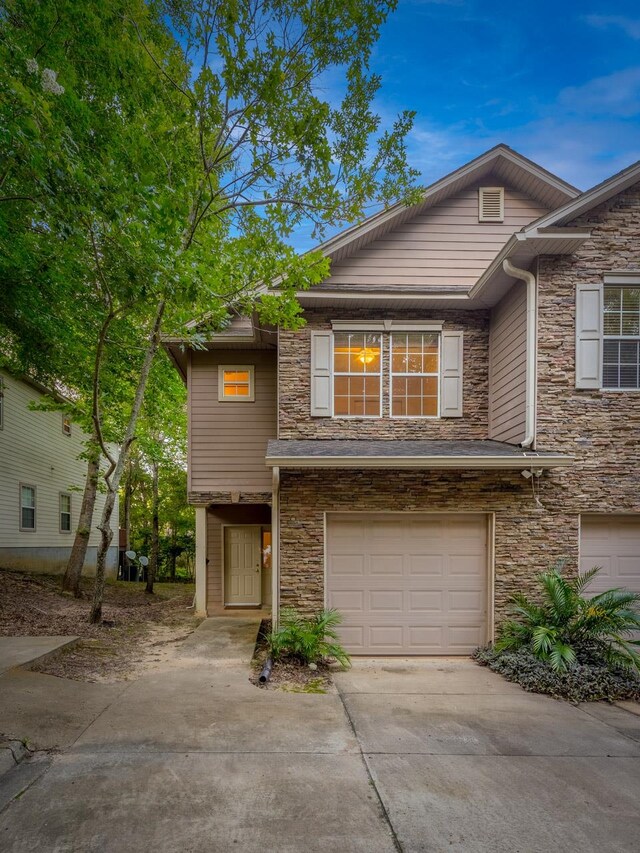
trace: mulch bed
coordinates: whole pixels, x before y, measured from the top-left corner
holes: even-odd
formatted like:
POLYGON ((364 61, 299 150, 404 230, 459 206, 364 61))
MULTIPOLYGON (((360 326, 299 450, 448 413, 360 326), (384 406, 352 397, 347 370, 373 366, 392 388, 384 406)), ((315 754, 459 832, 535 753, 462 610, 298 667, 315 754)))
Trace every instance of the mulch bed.
POLYGON ((295 693, 325 693, 334 691, 331 666, 320 664, 314 669, 293 659, 282 659, 274 662, 272 672, 268 681, 264 684, 259 683, 259 676, 268 654, 266 638, 271 629, 271 620, 263 620, 260 629, 252 662, 252 674, 249 679, 253 684, 262 689, 269 689, 295 693))

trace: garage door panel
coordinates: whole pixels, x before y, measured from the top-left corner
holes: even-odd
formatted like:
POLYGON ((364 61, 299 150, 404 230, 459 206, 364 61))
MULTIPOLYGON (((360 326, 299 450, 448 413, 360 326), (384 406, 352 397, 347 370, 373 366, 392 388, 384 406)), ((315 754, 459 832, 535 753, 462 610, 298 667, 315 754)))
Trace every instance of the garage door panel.
POLYGON ((580 569, 583 573, 596 566, 601 566, 601 571, 592 582, 588 591, 595 594, 613 587, 625 587, 640 594, 640 515, 585 515, 581 516, 580 569))
POLYGON ((364 592, 353 590, 334 590, 333 595, 333 602, 332 606, 344 613, 348 612, 353 613, 361 613, 364 608, 364 592))
POLYGON ((431 576, 441 578, 444 572, 445 567, 443 558, 437 554, 413 553, 409 553, 408 558, 408 570, 410 575, 423 576, 431 576))
POLYGON ((420 651, 421 654, 438 653, 438 649, 442 648, 444 642, 443 633, 444 635, 443 626, 422 626, 414 625, 408 627, 408 648, 407 650, 410 654, 412 650, 426 648, 434 651, 420 651))
POLYGON ((403 648, 403 626, 398 624, 394 625, 377 625, 373 624, 369 626, 369 644, 373 646, 382 646, 399 650, 403 648))
POLYGON ((441 613, 443 605, 443 594, 441 591, 427 590, 410 590, 408 593, 408 607, 409 611, 436 612, 441 613))
POLYGON ((327 515, 327 602, 342 612, 344 620, 339 633, 345 646, 353 654, 467 654, 486 640, 487 557, 485 516, 425 514, 349 516, 327 515), (354 572, 348 564, 349 558, 358 564, 354 572))
POLYGON ((332 559, 332 572, 334 576, 364 576, 365 570, 365 562, 364 557, 360 554, 349 555, 341 554, 335 554, 332 559))
POLYGON ((371 555, 369 560, 370 572, 373 575, 377 575, 394 576, 403 574, 403 558, 402 551, 388 554, 379 554, 371 555))
POLYGON ((369 605, 370 612, 381 611, 394 611, 400 613, 403 611, 403 592, 398 590, 374 590, 370 592, 368 597, 369 605))

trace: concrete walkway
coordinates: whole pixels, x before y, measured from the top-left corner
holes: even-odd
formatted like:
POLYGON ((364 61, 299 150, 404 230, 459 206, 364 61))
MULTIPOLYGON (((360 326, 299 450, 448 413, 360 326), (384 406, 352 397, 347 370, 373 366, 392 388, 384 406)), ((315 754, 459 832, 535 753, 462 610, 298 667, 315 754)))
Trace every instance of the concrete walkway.
MULTIPOLYGON (((339 851, 361 853, 439 851, 508 853, 558 850, 628 853, 638 848, 640 783, 640 718, 621 709, 597 705, 579 708, 527 693, 467 661, 380 661, 375 664, 356 663, 352 672, 337 674, 338 693, 311 695, 259 690, 249 682, 247 666, 236 662, 247 655, 249 631, 238 630, 238 644, 221 640, 208 622, 183 644, 181 657, 172 664, 127 685, 78 685, 54 678, 70 691, 65 709, 62 693, 52 693, 48 730, 57 727, 64 739, 59 755, 32 758, 7 775, 0 789, 8 804, 0 816, 0 844, 7 853, 150 850, 160 853, 339 851), (84 710, 68 707, 73 701, 83 703, 84 710), (87 688, 106 688, 102 695, 87 688)), ((29 726, 35 724, 53 687, 46 676, 22 673, 46 681, 17 683, 14 671, 0 678, 0 702, 15 693, 34 698, 29 726)))
POLYGON ((59 649, 76 641, 78 637, 60 636, 39 636, 33 637, 26 636, 22 637, 0 637, 0 675, 10 669, 30 663, 48 656, 59 649))

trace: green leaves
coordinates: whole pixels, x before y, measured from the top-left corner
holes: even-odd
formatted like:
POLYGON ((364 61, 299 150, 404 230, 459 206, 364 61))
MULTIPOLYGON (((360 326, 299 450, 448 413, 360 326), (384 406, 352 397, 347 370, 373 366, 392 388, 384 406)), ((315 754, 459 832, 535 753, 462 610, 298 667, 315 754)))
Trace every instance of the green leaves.
POLYGON ((533 602, 521 593, 512 597, 512 613, 517 618, 503 622, 495 648, 498 653, 529 647, 538 659, 548 661, 555 672, 564 672, 578 661, 581 648, 593 648, 594 644, 605 658, 618 665, 631 666, 640 670, 640 655, 636 649, 638 643, 628 637, 633 631, 640 631, 640 595, 621 589, 613 589, 588 598, 582 595, 600 569, 595 568, 573 579, 566 579, 557 567, 538 576, 542 594, 542 603, 533 602))
POLYGON ((291 657, 306 665, 319 662, 325 659, 335 659, 346 669, 350 664, 350 658, 340 643, 336 628, 342 621, 341 615, 334 609, 325 609, 308 618, 301 617, 293 608, 282 608, 279 628, 271 632, 268 638, 269 654, 276 660, 285 657, 291 657))

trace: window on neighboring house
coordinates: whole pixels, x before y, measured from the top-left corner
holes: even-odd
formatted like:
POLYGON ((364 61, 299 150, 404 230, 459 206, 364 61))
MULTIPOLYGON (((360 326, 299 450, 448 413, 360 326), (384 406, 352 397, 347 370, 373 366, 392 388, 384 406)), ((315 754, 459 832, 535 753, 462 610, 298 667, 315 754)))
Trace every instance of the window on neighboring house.
POLYGON ((64 435, 71 436, 71 420, 67 417, 63 415, 62 422, 62 431, 64 435))
POLYGON ((67 532, 71 532, 71 495, 66 493, 60 493, 60 532, 66 533, 67 532))
POLYGON ((604 389, 640 389, 640 287, 604 285, 603 351, 603 363, 602 384, 604 389))
POLYGON ((348 417, 381 417, 381 389, 382 345, 381 335, 363 332, 341 332, 334 335, 333 356, 334 376, 333 380, 334 400, 334 415, 348 417))
POLYGON ((36 527, 36 490, 34 486, 20 484, 20 529, 24 531, 35 531, 36 527))
POLYGON ((391 338, 391 417, 439 417, 439 344, 440 336, 436 333, 412 333, 402 334, 394 333, 391 338))
POLYGON ((0 377, 0 429, 3 429, 4 423, 4 398, 5 388, 4 383, 2 377, 0 377))
POLYGON ((218 401, 253 402, 255 398, 254 365, 220 365, 218 369, 218 401))

